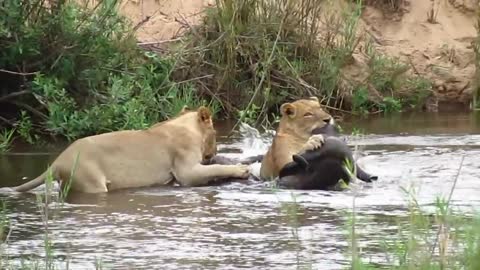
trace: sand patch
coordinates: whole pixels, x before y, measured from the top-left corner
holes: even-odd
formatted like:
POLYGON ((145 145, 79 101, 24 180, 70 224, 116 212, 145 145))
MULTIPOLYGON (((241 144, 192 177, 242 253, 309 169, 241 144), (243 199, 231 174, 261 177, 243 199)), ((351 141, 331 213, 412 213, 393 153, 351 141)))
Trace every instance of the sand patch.
POLYGON ((405 1, 403 16, 397 20, 393 20, 377 9, 372 7, 365 8, 362 18, 366 25, 366 29, 375 36, 377 49, 391 56, 395 56, 412 65, 413 72, 431 79, 434 83, 435 96, 440 102, 446 100, 455 102, 468 103, 472 96, 473 87, 471 83, 475 72, 475 55, 472 48, 472 43, 477 34, 475 29, 476 19, 472 9, 479 1, 456 1, 452 0, 446 1, 414 0, 416 1, 405 1), (434 9, 436 22, 432 23, 428 22, 427 15, 433 8, 434 9))

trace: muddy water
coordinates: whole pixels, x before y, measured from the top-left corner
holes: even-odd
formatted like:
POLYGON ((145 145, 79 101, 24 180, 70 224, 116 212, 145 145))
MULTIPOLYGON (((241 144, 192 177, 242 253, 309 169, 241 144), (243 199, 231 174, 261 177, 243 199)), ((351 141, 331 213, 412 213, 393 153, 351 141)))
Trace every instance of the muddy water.
MULTIPOLYGON (((406 214, 406 197, 401 188, 415 187, 419 203, 428 207, 438 195, 447 195, 457 174, 461 156, 466 156, 452 200, 454 206, 470 213, 480 208, 480 116, 461 114, 412 114, 351 121, 342 125, 346 132, 360 128, 366 135, 360 138, 349 137, 349 142, 358 146, 365 157, 359 160, 366 170, 379 176, 379 181, 373 184, 355 183, 350 191, 341 192, 273 190, 267 186, 250 181, 212 187, 192 188, 153 188, 116 192, 106 195, 75 195, 63 206, 57 206, 49 223, 50 236, 53 240, 55 257, 60 269, 65 268, 65 261, 69 261, 69 269, 93 269, 100 260, 104 269, 295 269, 305 265, 317 269, 342 269, 348 262, 347 252, 346 213, 352 206, 352 198, 356 196, 356 210, 360 217, 357 223, 361 234, 359 241, 365 256, 375 263, 384 264, 386 259, 381 247, 385 240, 395 238, 397 224, 406 214), (285 210, 297 205, 297 215, 291 215, 285 210), (298 204, 292 203, 294 197, 298 204)), ((8 246, 3 250, 12 264, 20 264, 21 259, 41 260, 44 253, 43 243, 44 231, 34 194, 10 195, 0 193, 0 197, 7 202, 12 230, 8 246)), ((34 149, 18 147, 13 154, 0 156, 0 177, 2 185, 12 185, 22 181, 22 177, 30 178, 41 172, 60 148, 40 147, 34 149)), ((265 151, 270 138, 267 134, 259 138, 252 134, 227 139, 220 137, 220 152, 232 156, 259 154, 265 151)), ((259 165, 252 167, 258 173, 259 165)))

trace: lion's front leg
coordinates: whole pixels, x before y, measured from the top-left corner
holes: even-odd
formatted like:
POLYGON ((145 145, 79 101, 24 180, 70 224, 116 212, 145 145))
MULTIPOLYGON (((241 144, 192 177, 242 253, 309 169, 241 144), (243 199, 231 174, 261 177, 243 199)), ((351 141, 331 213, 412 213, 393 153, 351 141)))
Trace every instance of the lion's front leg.
POLYGON ((199 163, 198 164, 191 166, 192 165, 178 166, 173 173, 177 181, 183 186, 200 186, 205 185, 216 178, 227 178, 229 177, 246 179, 249 175, 249 169, 247 165, 219 165, 221 164, 203 165, 199 163))
POLYGON ((304 145, 299 152, 299 154, 303 153, 310 150, 314 150, 320 148, 324 143, 324 138, 322 134, 315 134, 317 135, 312 135, 304 145))

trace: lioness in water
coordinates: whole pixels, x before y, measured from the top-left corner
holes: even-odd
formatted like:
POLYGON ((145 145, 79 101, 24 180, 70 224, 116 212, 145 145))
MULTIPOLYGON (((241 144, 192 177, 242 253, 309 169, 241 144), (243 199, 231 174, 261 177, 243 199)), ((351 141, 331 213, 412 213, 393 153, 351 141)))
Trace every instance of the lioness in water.
MULTIPOLYGON (((155 185, 165 185, 175 180, 183 186, 197 186, 204 185, 216 178, 248 178, 249 172, 247 165, 202 165, 202 161, 210 158, 216 154, 216 132, 213 126, 210 110, 202 106, 196 111, 188 111, 184 110, 175 118, 157 124, 146 130, 112 132, 83 138, 74 142, 62 152, 52 164, 51 169, 55 178, 61 180, 63 186, 68 182, 73 169, 74 174, 71 180, 71 190, 88 193, 97 193, 106 192, 117 189, 140 187, 155 185)), ((47 176, 47 171, 38 177, 13 189, 20 192, 27 191, 42 184, 47 176)))
POLYGON ((290 103, 285 103, 280 107, 281 115, 280 123, 272 144, 262 160, 260 175, 262 179, 267 180, 277 177, 281 169, 288 163, 292 161, 292 156, 301 152, 315 149, 320 147, 324 141, 323 135, 320 134, 312 135, 313 130, 323 127, 331 121, 332 117, 321 108, 319 100, 315 97, 311 97, 308 99, 303 99, 290 103))

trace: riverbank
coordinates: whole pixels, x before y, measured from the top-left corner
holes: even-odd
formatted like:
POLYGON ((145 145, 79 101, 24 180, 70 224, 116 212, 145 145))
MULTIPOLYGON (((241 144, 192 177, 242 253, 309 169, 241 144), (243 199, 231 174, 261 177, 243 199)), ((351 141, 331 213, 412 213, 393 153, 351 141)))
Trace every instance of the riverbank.
MULTIPOLYGON (((424 109, 433 111, 453 108, 463 110, 471 109, 476 87, 475 78, 475 51, 477 35, 477 17, 478 1, 436 1, 425 0, 419 1, 397 0, 399 1, 364 1, 358 20, 353 26, 358 44, 353 47, 351 58, 342 68, 345 80, 360 82, 368 80, 369 76, 388 76, 384 74, 372 74, 373 63, 370 50, 375 50, 384 57, 405 65, 403 69, 398 66, 399 71, 417 75, 425 78, 432 83, 432 91, 423 102, 424 109)), ((143 1, 127 1, 120 10, 136 24, 144 21, 138 29, 137 36, 140 42, 152 47, 169 41, 175 42, 194 27, 202 25, 202 19, 207 9, 215 9, 216 1, 190 0, 186 1, 166 1, 158 2, 145 0, 143 1)), ((354 9, 354 1, 343 1, 328 2, 330 1, 315 1, 321 5, 322 10, 318 15, 319 35, 332 34, 332 29, 325 25, 329 16, 338 16, 340 10, 354 9)), ((373 89, 368 89, 369 98, 382 92, 378 84, 373 83, 373 89)), ((226 6, 229 1, 217 1, 221 5, 226 6)), ((330 27, 338 27, 333 32, 343 31, 337 26, 330 27)), ((378 69, 392 67, 381 65, 378 69)), ((252 6, 259 1, 251 1, 252 6)))
POLYGON ((140 1, 62 2, 57 6, 38 5, 40 0, 29 0, 21 7, 12 3, 5 6, 6 13, 0 19, 4 28, 0 33, 0 78, 3 83, 0 89, 0 146, 7 145, 15 136, 34 144, 41 136, 62 136, 72 140, 84 136, 122 129, 140 129, 173 116, 185 104, 195 107, 201 104, 210 106, 218 119, 231 118, 261 126, 269 126, 274 122, 280 105, 286 101, 313 95, 319 97, 330 112, 341 117, 347 115, 364 115, 414 110, 439 111, 452 108, 469 111, 474 100, 476 86, 475 51, 477 47, 476 16, 471 5, 449 2, 413 1, 368 1, 363 5, 345 1, 303 0, 299 2, 258 0, 244 1, 219 0, 214 2, 197 0, 171 1, 144 0, 140 1))

